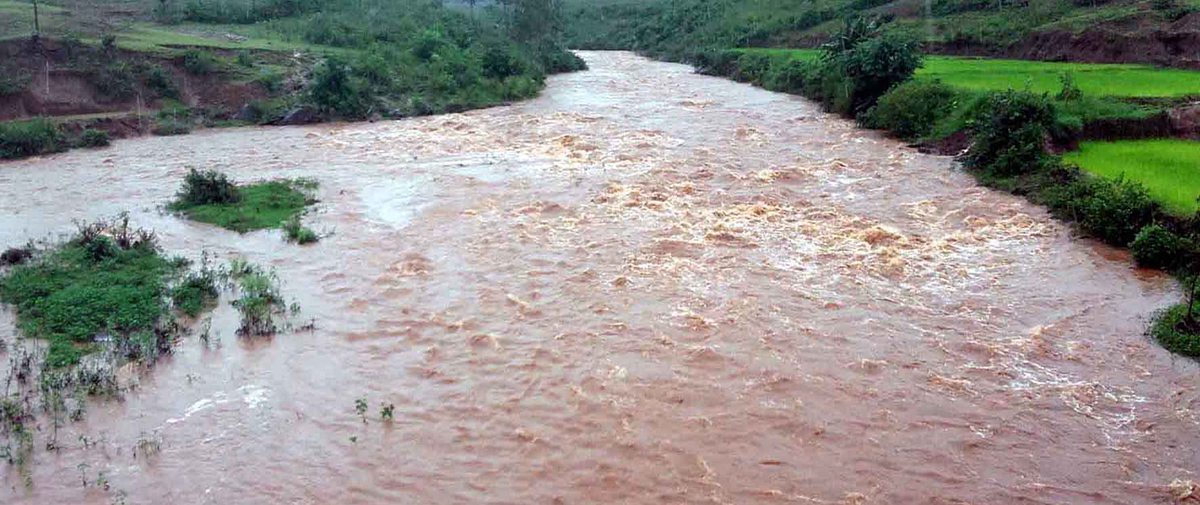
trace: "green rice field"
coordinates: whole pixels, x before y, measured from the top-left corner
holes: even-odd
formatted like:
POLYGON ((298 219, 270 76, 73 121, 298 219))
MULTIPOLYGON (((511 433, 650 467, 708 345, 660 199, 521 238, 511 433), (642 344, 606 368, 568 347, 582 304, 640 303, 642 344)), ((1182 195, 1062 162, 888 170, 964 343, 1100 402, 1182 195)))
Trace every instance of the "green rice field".
MULTIPOLYGON (((917 71, 917 79, 939 79, 945 83, 960 88, 981 91, 1030 88, 1034 91, 1056 93, 1061 90, 1061 75, 1067 72, 1071 73, 1076 84, 1085 95, 1123 97, 1176 97, 1200 94, 1200 72, 1174 69, 1160 69, 1145 65, 1068 63, 939 56, 927 56, 924 67, 917 71)), ((816 59, 821 51, 812 49, 747 49, 743 51, 769 55, 775 58, 816 59)))
POLYGON ((1067 153, 1063 160, 1077 164, 1084 170, 1107 177, 1117 177, 1122 175, 1145 185, 1153 198, 1164 204, 1168 211, 1183 217, 1194 215, 1197 209, 1196 199, 1200 196, 1200 142, 1181 140, 1139 140, 1133 141, 1099 142, 1082 142, 1079 151, 1067 153))

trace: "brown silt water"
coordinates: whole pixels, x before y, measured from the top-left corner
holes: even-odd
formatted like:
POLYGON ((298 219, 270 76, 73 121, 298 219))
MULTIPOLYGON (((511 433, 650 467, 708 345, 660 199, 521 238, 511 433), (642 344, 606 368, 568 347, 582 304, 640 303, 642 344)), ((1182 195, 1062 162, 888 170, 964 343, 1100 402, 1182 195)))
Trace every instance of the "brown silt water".
MULTIPOLYGON (((189 256, 241 257, 274 268, 316 329, 259 340, 236 337, 236 313, 225 304, 212 317, 213 348, 186 337, 123 400, 94 404, 85 420, 67 425, 61 452, 34 451, 28 488, 16 467, 0 466, 0 503, 164 504, 611 503, 1094 504, 1171 503, 1200 478, 1197 363, 1170 355, 1143 334, 1150 313, 1179 299, 1178 287, 1167 276, 1135 270, 1126 255, 1084 239, 1021 198, 979 187, 948 158, 926 155, 824 112, 813 103, 622 53, 582 53, 592 70, 552 78, 542 97, 512 106, 403 121, 291 128, 247 128, 141 140, 0 165, 0 245, 72 231, 72 221, 129 211, 137 224, 157 230, 165 250, 189 256), (240 235, 162 212, 190 167, 221 169, 240 181, 302 176, 318 179, 320 203, 305 221, 334 234, 313 247, 287 244, 273 231, 240 235), (80 463, 90 476, 103 472, 111 489, 80 485, 80 463), (135 457, 133 447, 146 436, 161 442, 160 452, 135 457), (354 412, 357 397, 370 401, 367 424, 354 412), (395 405, 394 422, 379 419, 383 402, 395 405)), ((12 342, 14 313, 0 312, 0 337, 12 342)))

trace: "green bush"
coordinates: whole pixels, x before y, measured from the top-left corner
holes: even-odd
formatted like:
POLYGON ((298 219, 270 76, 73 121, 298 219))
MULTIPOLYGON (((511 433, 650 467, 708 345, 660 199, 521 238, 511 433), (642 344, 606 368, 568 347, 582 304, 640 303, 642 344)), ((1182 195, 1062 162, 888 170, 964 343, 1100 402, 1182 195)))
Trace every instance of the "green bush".
POLYGON ((62 151, 66 149, 67 143, 64 135, 53 122, 47 119, 40 118, 26 121, 14 121, 0 124, 0 159, 12 159, 62 151))
POLYGON ((1187 304, 1178 304, 1158 313, 1153 317, 1150 329, 1151 336, 1165 348, 1173 352, 1187 356, 1200 357, 1200 331, 1187 322, 1186 316, 1188 309, 1187 304))
POLYGON ((1190 242, 1185 239, 1158 225, 1149 225, 1142 228, 1138 233, 1130 246, 1133 257, 1139 266, 1148 268, 1171 269, 1176 268, 1192 248, 1190 242))
POLYGON ((111 142, 107 131, 90 128, 86 128, 82 133, 80 141, 80 146, 87 147, 93 148, 109 146, 111 142))
POLYGON ((898 35, 889 34, 880 37, 870 38, 856 45, 844 58, 843 70, 852 83, 852 95, 850 112, 856 115, 874 105, 879 97, 896 85, 908 80, 922 64, 919 43, 914 39, 898 35))
POLYGON ((318 67, 309 90, 309 95, 316 106, 323 112, 349 118, 360 118, 365 116, 372 106, 373 98, 368 88, 362 80, 352 75, 348 70, 348 64, 337 58, 331 57, 318 67))
POLYGON ((195 49, 188 49, 183 56, 183 67, 189 73, 195 75, 206 75, 211 73, 217 68, 217 63, 213 57, 209 54, 195 49))
POLYGON ((959 100, 955 89, 940 82, 910 81, 893 88, 879 99, 876 105, 858 118, 864 127, 889 130, 893 135, 905 139, 916 139, 929 134, 937 123, 957 107, 959 100))
POLYGON ((1049 160, 1045 145, 1049 133, 1055 124, 1056 113, 1054 105, 1045 94, 1036 94, 1026 91, 1009 90, 989 94, 975 116, 969 121, 968 126, 973 136, 973 141, 965 155, 959 159, 967 168, 981 171, 991 176, 1008 177, 1030 173, 1044 168, 1049 160))
POLYGON ((244 67, 252 67, 254 64, 253 58, 249 51, 243 50, 237 52, 236 59, 237 64, 244 67))
POLYGON ((159 136, 172 136, 189 134, 192 130, 192 125, 189 120, 172 117, 161 117, 156 120, 152 129, 152 133, 159 136))
POLYGON ((213 170, 202 171, 192 168, 185 177, 183 185, 177 195, 177 199, 173 206, 179 208, 205 205, 238 203, 241 199, 238 187, 224 174, 213 170))
POLYGON ((32 77, 28 72, 21 70, 6 68, 0 68, 0 97, 4 97, 22 93, 29 85, 32 81, 32 77))
POLYGON ((524 70, 523 65, 519 58, 512 54, 510 48, 502 47, 491 47, 484 53, 482 63, 482 74, 486 77, 496 79, 503 79, 507 77, 523 74, 524 70))
POLYGON ((253 81, 269 94, 274 94, 280 91, 282 88, 284 80, 284 76, 282 73, 274 72, 261 72, 253 81))
POLYGON ((1145 226, 1152 224, 1160 209, 1159 205, 1150 198, 1145 187, 1138 183, 1121 177, 1114 179, 1079 174, 1074 181, 1063 185, 1049 184, 1043 195, 1044 202, 1064 217, 1076 220, 1082 230, 1099 239, 1114 246, 1125 247, 1129 246, 1145 226))
POLYGON ((175 85, 168 71, 157 65, 152 65, 146 71, 142 80, 143 84, 152 95, 161 98, 167 98, 178 99, 180 96, 178 88, 175 85))
POLYGON ((770 57, 764 54, 752 53, 744 53, 737 59, 737 70, 731 77, 738 81, 758 84, 762 83, 771 66, 771 61, 770 57))
POLYGON ((101 95, 110 98, 122 100, 133 97, 137 92, 133 84, 137 81, 134 69, 128 62, 121 61, 107 64, 96 70, 91 81, 101 95))
POLYGON ((805 85, 815 72, 813 63, 794 59, 783 62, 772 64, 764 80, 764 87, 770 90, 798 94, 803 92, 805 85))

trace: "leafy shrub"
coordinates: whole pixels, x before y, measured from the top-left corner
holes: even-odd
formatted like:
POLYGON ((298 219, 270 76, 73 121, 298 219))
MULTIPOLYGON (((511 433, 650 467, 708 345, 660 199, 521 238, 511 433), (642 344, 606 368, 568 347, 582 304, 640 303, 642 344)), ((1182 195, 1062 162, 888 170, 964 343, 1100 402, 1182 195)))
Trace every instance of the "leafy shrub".
POLYGON ((80 146, 93 148, 100 147, 104 147, 110 145, 111 141, 107 131, 90 128, 86 128, 82 133, 80 141, 80 146))
POLYGON ((1059 76, 1062 88, 1056 98, 1061 101, 1072 101, 1081 99, 1083 96, 1082 90, 1076 85, 1072 72, 1065 72, 1059 76))
POLYGON ((254 267, 236 275, 239 288, 239 297, 231 303, 238 310, 240 317, 240 325, 237 333, 244 336, 263 336, 272 335, 278 331, 274 316, 285 311, 285 303, 279 290, 277 277, 272 273, 264 273, 254 267))
POLYGON ((423 60, 427 60, 431 59, 433 55, 437 53, 439 49, 444 43, 439 32, 432 30, 425 30, 421 35, 417 42, 412 49, 412 54, 423 60))
POLYGON ((1048 160, 1045 143, 1050 130, 1055 123, 1056 112, 1053 104, 1045 94, 1036 94, 1026 91, 1008 90, 989 94, 975 116, 967 123, 974 139, 966 154, 959 159, 968 168, 982 171, 992 176, 1009 177, 1033 172, 1044 167, 1048 160))
POLYGON ((771 90, 792 93, 801 93, 806 83, 815 72, 813 63, 794 59, 785 62, 773 64, 770 68, 764 80, 764 87, 771 90))
POLYGON ((1195 357, 1200 356, 1200 332, 1187 322, 1188 304, 1178 304, 1158 313, 1153 317, 1150 329, 1151 336, 1165 348, 1173 352, 1187 356, 1195 357))
POLYGON ((318 67, 309 90, 309 94, 313 102, 322 112, 331 113, 350 118, 357 118, 365 116, 371 107, 373 100, 369 90, 361 80, 351 75, 347 68, 347 64, 338 58, 331 57, 318 67))
POLYGON ((0 97, 4 97, 18 94, 24 91, 32 81, 32 77, 28 72, 20 70, 5 68, 0 68, 0 97))
POLYGON ((1142 228, 1137 234, 1130 247, 1134 258, 1139 266, 1150 268, 1171 269, 1177 267, 1192 246, 1187 240, 1158 225, 1149 225, 1142 228))
POLYGON ((909 79, 922 64, 919 43, 913 38, 889 34, 882 36, 868 39, 858 44, 846 55, 843 69, 846 75, 852 82, 853 92, 850 111, 842 111, 856 114, 874 105, 878 98, 896 85, 909 79))
POLYGON ((237 64, 244 67, 252 67, 254 64, 253 58, 249 52, 250 51, 242 50, 237 52, 236 59, 237 64))
POLYGON ((910 81, 895 87, 880 97, 876 105, 859 117, 860 121, 865 127, 888 130, 895 136, 906 139, 915 139, 929 134, 937 122, 949 114, 958 105, 958 94, 955 89, 940 82, 910 81))
POLYGON ((190 120, 173 117, 160 117, 155 122, 152 133, 161 136, 169 136, 182 135, 190 133, 192 129, 190 120))
POLYGON ((512 54, 512 52, 506 47, 491 47, 484 53, 482 63, 482 72, 485 77, 497 79, 502 79, 523 73, 522 62, 512 54))
POLYGON ((191 317, 195 317, 219 296, 219 290, 218 283, 220 275, 217 271, 209 266, 206 254, 200 269, 189 273, 178 283, 170 289, 169 296, 176 309, 191 317))
POLYGON ((224 174, 213 170, 202 171, 192 168, 185 177, 183 185, 178 193, 174 207, 179 208, 204 205, 237 203, 241 199, 238 187, 224 174))
POLYGON ((12 159, 62 151, 67 147, 65 136, 52 121, 42 118, 25 121, 14 121, 0 124, 0 159, 12 159))
POLYGON ((1082 175, 1068 184, 1049 188, 1044 194, 1046 203, 1066 217, 1074 218, 1084 231, 1105 242, 1118 247, 1129 247, 1143 227, 1150 225, 1160 210, 1159 205, 1150 198, 1145 187, 1138 183, 1121 177, 1114 179, 1082 175))
POLYGON ((178 89, 171 78, 170 73, 158 65, 152 65, 145 72, 142 81, 147 90, 151 92, 155 97, 178 99, 180 95, 178 89))
POLYGON ((289 242, 295 242, 302 245, 312 243, 319 241, 319 236, 312 230, 302 225, 299 215, 295 215, 283 223, 282 228, 285 239, 289 242))
POLYGON ((367 82, 373 85, 384 87, 388 86, 391 82, 391 66, 385 57, 377 51, 370 51, 360 56, 353 67, 354 75, 360 77, 367 82))
POLYGON ((194 49, 189 49, 184 53, 183 60, 183 67, 189 73, 195 75, 206 75, 211 73, 216 69, 217 64, 215 60, 210 54, 194 49))
POLYGON ((735 80, 759 84, 767 74, 771 66, 771 61, 770 57, 764 54, 752 53, 744 53, 737 59, 737 70, 732 76, 735 80))
POLYGON ((96 70, 92 82, 101 95, 110 98, 123 100, 134 96, 136 92, 134 85, 136 78, 134 70, 128 62, 121 61, 107 64, 96 70))
POLYGON ((269 94, 274 94, 280 91, 283 85, 284 80, 284 76, 282 73, 274 72, 261 72, 253 81, 269 94))

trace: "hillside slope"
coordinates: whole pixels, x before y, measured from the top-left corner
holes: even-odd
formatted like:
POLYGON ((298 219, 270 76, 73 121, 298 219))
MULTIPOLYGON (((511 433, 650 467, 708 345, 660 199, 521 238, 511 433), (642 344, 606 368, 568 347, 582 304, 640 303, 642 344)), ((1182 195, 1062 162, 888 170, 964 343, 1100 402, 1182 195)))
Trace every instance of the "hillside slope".
POLYGON ((703 47, 814 47, 824 42, 840 25, 842 17, 857 15, 878 15, 891 20, 888 30, 909 32, 924 42, 928 52, 1029 59, 1107 63, 1142 63, 1185 68, 1200 68, 1200 0, 1012 0, 893 0, 668 0, 648 3, 620 0, 570 0, 566 12, 571 22, 567 31, 568 47, 584 49, 633 49, 672 59, 684 59, 687 53, 703 47))

